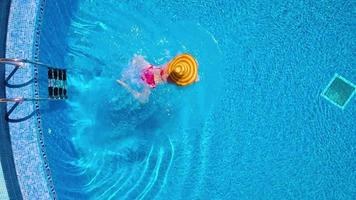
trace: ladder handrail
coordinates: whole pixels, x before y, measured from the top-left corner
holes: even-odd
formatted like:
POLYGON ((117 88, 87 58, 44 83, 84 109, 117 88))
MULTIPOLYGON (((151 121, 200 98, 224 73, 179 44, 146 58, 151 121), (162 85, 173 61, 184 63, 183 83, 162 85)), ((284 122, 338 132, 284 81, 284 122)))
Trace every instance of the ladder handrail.
MULTIPOLYGON (((7 58, 0 58, 0 63, 8 64, 13 65, 19 68, 21 68, 25 67, 25 63, 37 65, 43 67, 49 68, 48 70, 52 69, 65 70, 64 68, 60 68, 58 67, 52 66, 39 62, 37 62, 25 59, 7 58)), ((60 96, 56 95, 55 96, 54 98, 49 97, 47 98, 40 97, 34 98, 33 97, 29 98, 22 97, 8 98, 0 98, 0 103, 12 102, 17 103, 21 103, 25 101, 46 101, 46 100, 50 101, 63 100, 67 99, 67 96, 63 97, 60 93, 60 96)))
POLYGON ((26 59, 7 58, 0 58, 0 63, 3 63, 17 66, 22 67, 24 67, 24 64, 27 63, 36 65, 45 67, 52 68, 64 69, 65 68, 55 66, 51 66, 40 62, 33 61, 26 59))
POLYGON ((30 98, 19 97, 15 98, 0 98, 0 103, 5 103, 10 102, 21 103, 25 101, 54 101, 63 100, 65 99, 57 98, 30 98))

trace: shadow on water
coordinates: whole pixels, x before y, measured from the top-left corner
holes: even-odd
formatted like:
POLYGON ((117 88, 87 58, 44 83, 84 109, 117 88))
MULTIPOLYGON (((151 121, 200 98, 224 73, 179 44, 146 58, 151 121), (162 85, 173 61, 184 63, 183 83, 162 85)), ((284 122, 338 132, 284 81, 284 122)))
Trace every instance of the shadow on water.
POLYGON ((79 169, 84 172, 81 176, 87 179, 82 191, 86 191, 94 196, 101 193, 107 195, 112 191, 114 196, 129 195, 137 196, 146 188, 151 188, 153 184, 163 181, 170 163, 172 155, 172 149, 167 134, 163 131, 173 118, 168 115, 169 108, 169 104, 165 103, 162 98, 154 99, 145 104, 140 104, 135 100, 122 88, 117 85, 111 78, 103 77, 83 80, 79 77, 73 79, 69 86, 74 88, 73 98, 69 101, 70 112, 69 117, 73 123, 70 127, 70 132, 72 136, 72 143, 78 153, 78 160, 73 160, 72 164, 74 168, 79 169), (117 181, 117 177, 124 177, 121 181, 117 181), (160 173, 158 180, 154 173, 160 173))
POLYGON ((166 105, 155 101, 151 101, 146 104, 141 104, 137 102, 122 88, 109 78, 93 78, 92 80, 86 79, 84 83, 80 78, 72 80, 70 87, 74 88, 73 96, 69 104, 71 108, 70 118, 75 122, 72 127, 73 139, 74 145, 77 149, 84 157, 93 155, 95 153, 99 152, 105 156, 118 156, 131 162, 139 162, 143 160, 148 152, 152 145, 159 145, 161 130, 170 118, 167 118, 166 105))

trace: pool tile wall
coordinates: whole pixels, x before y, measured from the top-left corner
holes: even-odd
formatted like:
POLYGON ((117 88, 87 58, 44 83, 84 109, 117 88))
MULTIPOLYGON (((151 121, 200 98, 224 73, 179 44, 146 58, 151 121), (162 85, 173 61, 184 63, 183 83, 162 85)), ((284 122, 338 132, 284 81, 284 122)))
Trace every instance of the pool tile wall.
MULTIPOLYGON (((40 123, 40 118, 36 110, 38 110, 35 102, 24 102, 17 107, 8 118, 18 120, 16 123, 9 123, 9 127, 16 170, 22 195, 24 199, 55 199, 54 187, 50 189, 51 179, 48 166, 46 163, 46 156, 44 150, 43 140, 41 140, 40 123)), ((13 0, 11 4, 6 45, 6 58, 22 58, 32 60, 36 60, 36 54, 38 47, 40 28, 40 16, 43 11, 44 0, 13 0)), ((23 69, 18 70, 8 83, 16 86, 6 88, 6 97, 36 97, 36 66, 27 66, 23 69), (17 84, 29 83, 21 86, 17 84)), ((5 73, 7 77, 15 67, 7 66, 5 73)), ((7 109, 10 110, 13 104, 7 104, 7 109)))

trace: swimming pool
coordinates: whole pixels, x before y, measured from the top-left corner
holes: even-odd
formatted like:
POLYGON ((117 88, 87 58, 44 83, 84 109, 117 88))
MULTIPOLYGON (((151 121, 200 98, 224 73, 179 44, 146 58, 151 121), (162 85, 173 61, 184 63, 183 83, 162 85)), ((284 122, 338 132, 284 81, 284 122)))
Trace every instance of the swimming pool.
POLYGON ((69 100, 65 103, 41 102, 42 125, 48 158, 57 194, 59 199, 275 199, 352 199, 356 194, 355 124, 355 102, 351 101, 345 109, 341 110, 324 100, 320 94, 336 72, 356 83, 355 70, 355 34, 353 18, 354 3, 350 1, 305 2, 295 1, 276 2, 268 1, 219 2, 213 1, 105 1, 73 0, 66 3, 47 1, 44 14, 40 47, 40 59, 45 62, 68 67, 69 100), (114 82, 135 54, 144 55, 151 63, 162 64, 181 52, 188 52, 194 55, 199 63, 200 82, 187 88, 178 88, 173 85, 158 87, 151 96, 148 104, 140 104, 114 82))

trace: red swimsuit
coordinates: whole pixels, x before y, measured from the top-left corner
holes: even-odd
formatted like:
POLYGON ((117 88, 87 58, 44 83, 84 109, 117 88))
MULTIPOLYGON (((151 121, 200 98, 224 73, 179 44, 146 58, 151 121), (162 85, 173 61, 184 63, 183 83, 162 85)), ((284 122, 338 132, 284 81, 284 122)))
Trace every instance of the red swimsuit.
POLYGON ((155 88, 156 86, 156 84, 154 78, 154 70, 153 65, 148 65, 147 67, 142 70, 141 75, 141 79, 146 83, 152 88, 155 88))
MULTIPOLYGON (((141 79, 146 83, 152 88, 155 88, 156 87, 156 83, 154 77, 154 69, 155 69, 153 65, 148 65, 147 67, 142 70, 141 75, 141 79)), ((160 72, 160 76, 162 77, 164 73, 164 69, 162 68, 160 72)))

